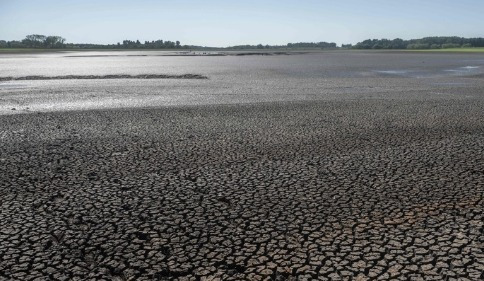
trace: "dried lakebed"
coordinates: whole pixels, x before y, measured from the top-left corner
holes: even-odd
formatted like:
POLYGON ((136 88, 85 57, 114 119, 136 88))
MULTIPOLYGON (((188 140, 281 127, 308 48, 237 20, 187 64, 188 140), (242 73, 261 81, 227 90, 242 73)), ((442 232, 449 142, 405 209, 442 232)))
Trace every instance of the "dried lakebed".
POLYGON ((0 76, 30 79, 0 82, 0 280, 361 280, 384 279, 415 280, 483 280, 484 154, 484 62, 482 55, 381 52, 327 52, 273 56, 169 56, 163 52, 81 52, 56 54, 0 55, 0 76), (210 79, 130 79, 148 73, 178 76, 190 73, 202 74, 210 79), (42 75, 49 80, 31 80, 42 75))
POLYGON ((483 242, 484 124, 484 103, 480 101, 362 101, 336 101, 149 109, 128 109, 9 115, 0 117, 0 192, 2 209, 0 216, 0 280, 268 280, 359 279, 442 280, 482 280, 484 263, 483 242))

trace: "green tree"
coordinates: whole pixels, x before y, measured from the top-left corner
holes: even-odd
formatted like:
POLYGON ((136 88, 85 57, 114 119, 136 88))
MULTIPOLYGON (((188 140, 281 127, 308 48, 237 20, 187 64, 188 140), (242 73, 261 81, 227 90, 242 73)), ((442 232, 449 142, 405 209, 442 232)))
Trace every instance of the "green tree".
POLYGON ((44 41, 44 46, 50 48, 60 48, 64 47, 64 45, 65 39, 59 36, 47 36, 44 41))
POLYGON ((34 47, 32 48, 41 47, 44 45, 46 38, 46 36, 45 35, 33 34, 31 35, 27 35, 25 39, 22 40, 22 43, 28 47, 34 47))

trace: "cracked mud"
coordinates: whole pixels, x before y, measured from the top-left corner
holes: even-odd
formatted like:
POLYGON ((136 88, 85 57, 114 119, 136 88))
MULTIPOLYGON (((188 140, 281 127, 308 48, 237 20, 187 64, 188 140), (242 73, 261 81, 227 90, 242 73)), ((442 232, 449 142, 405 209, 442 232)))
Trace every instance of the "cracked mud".
POLYGON ((363 280, 378 279, 419 280, 484 280, 483 226, 484 150, 484 103, 480 100, 391 101, 377 100, 347 102, 333 101, 226 106, 80 111, 0 116, 0 280, 363 280))

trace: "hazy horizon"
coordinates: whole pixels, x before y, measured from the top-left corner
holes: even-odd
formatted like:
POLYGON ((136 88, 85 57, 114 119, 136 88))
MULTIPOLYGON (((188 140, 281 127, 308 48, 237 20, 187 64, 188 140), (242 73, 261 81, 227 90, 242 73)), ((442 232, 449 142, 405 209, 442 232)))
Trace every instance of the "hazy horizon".
POLYGON ((186 0, 176 2, 147 0, 135 1, 74 1, 68 0, 24 1, 0 0, 0 40, 20 40, 29 34, 60 35, 71 43, 115 44, 126 39, 133 40, 148 41, 160 39, 167 40, 178 40, 185 45, 193 45, 222 47, 245 44, 259 44, 282 45, 295 42, 335 42, 339 45, 358 42, 369 38, 408 39, 436 36, 482 37, 481 27, 484 22, 480 14, 484 9, 484 1, 464 0, 459 2, 430 0, 424 3, 414 0, 397 3, 379 0, 371 0, 364 3, 354 0, 349 0, 344 3, 331 3, 331 1, 277 1, 271 0, 262 2, 250 0, 243 3, 229 3, 219 0, 200 1, 186 0))

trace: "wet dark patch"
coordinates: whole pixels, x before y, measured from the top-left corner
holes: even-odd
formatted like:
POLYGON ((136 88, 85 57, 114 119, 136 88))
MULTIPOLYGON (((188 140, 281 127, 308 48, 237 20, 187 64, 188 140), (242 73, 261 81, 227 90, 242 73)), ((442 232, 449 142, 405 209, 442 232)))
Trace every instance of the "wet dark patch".
POLYGON ((75 75, 53 76, 34 76, 12 77, 0 77, 0 81, 7 81, 30 80, 51 80, 84 79, 138 79, 208 79, 208 77, 202 75, 196 74, 169 75, 159 74, 154 74, 132 75, 126 75, 122 74, 120 75, 75 75))
POLYGON ((148 55, 70 55, 68 56, 63 56, 66 57, 85 57, 89 58, 90 57, 94 58, 103 57, 118 57, 122 56, 129 57, 144 57, 148 55))
POLYGON ((239 53, 229 54, 227 55, 244 56, 264 56, 281 55, 287 55, 302 54, 306 54, 303 52, 243 52, 239 53))

